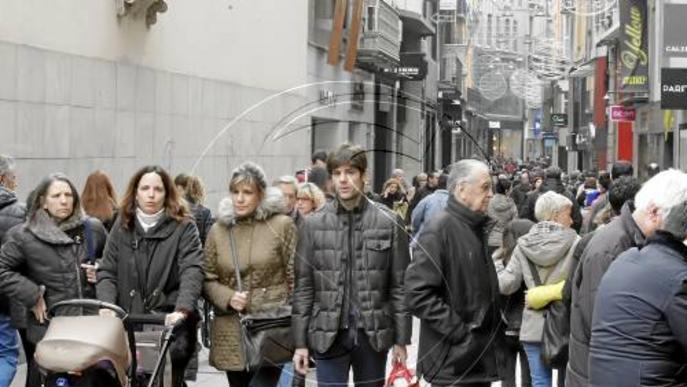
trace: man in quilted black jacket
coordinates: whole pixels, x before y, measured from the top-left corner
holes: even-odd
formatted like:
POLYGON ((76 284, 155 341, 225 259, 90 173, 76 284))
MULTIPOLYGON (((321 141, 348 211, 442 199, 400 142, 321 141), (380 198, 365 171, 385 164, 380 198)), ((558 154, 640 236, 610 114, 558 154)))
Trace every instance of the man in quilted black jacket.
POLYGON ((296 348, 294 363, 297 372, 306 374, 310 355, 316 360, 318 385, 323 386, 346 385, 352 367, 355 386, 382 386, 384 382, 387 353, 391 348, 395 361, 406 362, 406 347, 411 337, 411 319, 404 302, 403 276, 409 261, 408 237, 402 220, 390 210, 369 200, 363 192, 367 162, 365 152, 361 147, 345 144, 329 155, 327 165, 336 193, 336 199, 327 203, 323 209, 307 217, 300 228, 295 265, 295 285, 292 323, 296 348))

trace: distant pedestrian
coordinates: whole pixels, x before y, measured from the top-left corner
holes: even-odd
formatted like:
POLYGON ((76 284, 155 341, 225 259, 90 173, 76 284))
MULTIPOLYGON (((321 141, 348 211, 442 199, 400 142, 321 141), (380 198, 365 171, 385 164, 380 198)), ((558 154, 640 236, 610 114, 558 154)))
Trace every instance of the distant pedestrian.
POLYGON ((180 174, 176 176, 174 183, 181 195, 189 203, 189 208, 199 232, 199 236, 202 244, 204 246, 207 235, 214 221, 211 210, 203 205, 205 198, 205 192, 204 185, 198 176, 191 176, 184 174, 180 174))
POLYGON ((117 196, 113 185, 108 175, 101 170, 97 170, 89 175, 87 179, 81 195, 83 208, 86 214, 94 217, 100 220, 108 232, 110 231, 118 214, 117 196))
POLYGON ((297 202, 296 207, 302 218, 322 208, 326 203, 326 198, 320 189, 314 183, 303 183, 299 185, 297 193, 297 202))

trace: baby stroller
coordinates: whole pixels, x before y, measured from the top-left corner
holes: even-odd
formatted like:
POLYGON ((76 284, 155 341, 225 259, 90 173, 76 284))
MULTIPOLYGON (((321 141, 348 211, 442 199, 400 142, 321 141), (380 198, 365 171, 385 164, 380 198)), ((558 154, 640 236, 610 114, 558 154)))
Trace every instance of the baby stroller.
POLYGON ((92 299, 75 299, 58 302, 49 308, 48 313, 50 324, 44 338, 36 345, 35 360, 41 372, 44 387, 167 387, 171 386, 170 368, 167 353, 172 339, 175 326, 165 326, 165 314, 130 315, 116 305, 92 299), (64 307, 75 307, 91 310, 108 309, 114 311, 118 318, 95 315, 71 316, 55 316, 57 310, 64 307), (142 326, 163 326, 162 331, 134 332, 142 326), (158 342, 141 340, 150 337, 151 332, 158 342), (152 347, 156 356, 144 356, 152 347))

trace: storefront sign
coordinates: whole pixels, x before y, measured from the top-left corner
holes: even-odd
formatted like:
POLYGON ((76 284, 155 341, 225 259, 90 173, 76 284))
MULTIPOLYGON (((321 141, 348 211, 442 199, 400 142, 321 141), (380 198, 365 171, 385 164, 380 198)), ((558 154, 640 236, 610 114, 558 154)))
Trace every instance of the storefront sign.
POLYGON ((673 69, 663 68, 661 72, 661 109, 687 109, 687 69, 673 69))
POLYGON ((618 122, 631 122, 635 121, 636 117, 636 110, 633 108, 627 107, 620 105, 615 105, 610 107, 610 113, 611 121, 618 122))
POLYGON ((381 72, 389 74, 394 74, 401 78, 404 78, 410 80, 422 80, 426 77, 428 68, 428 62, 424 59, 425 53, 403 53, 401 56, 401 65, 392 67, 383 68, 381 72))
POLYGON ((663 59, 664 57, 663 67, 671 67, 670 62, 670 58, 687 58, 687 25, 684 20, 687 20, 687 4, 674 4, 668 3, 664 5, 664 15, 663 30, 664 34, 663 43, 663 59))
POLYGON ((620 90, 628 92, 648 92, 648 69, 649 65, 647 35, 647 0, 624 0, 619 2, 620 8, 620 24, 621 32, 620 51, 621 75, 620 90))
POLYGON ((501 127, 501 122, 499 121, 489 121, 489 129, 500 129, 501 127))
POLYGON ((555 114, 551 114, 551 122, 553 127, 567 127, 568 125, 568 115, 566 114, 554 113, 555 114))

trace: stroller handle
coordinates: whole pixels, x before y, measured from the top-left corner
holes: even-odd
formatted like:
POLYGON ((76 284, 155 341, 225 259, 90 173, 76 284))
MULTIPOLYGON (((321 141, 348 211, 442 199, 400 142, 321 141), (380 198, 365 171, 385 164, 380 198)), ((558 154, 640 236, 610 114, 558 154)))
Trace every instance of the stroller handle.
POLYGON ((126 316, 126 312, 123 309, 116 305, 102 301, 94 299, 72 299, 58 302, 49 307, 47 313, 48 317, 51 318, 54 316, 55 311, 59 308, 68 306, 79 307, 92 307, 100 309, 107 309, 111 310, 115 312, 119 318, 123 318, 126 316))
POLYGON ((166 314, 130 314, 125 317, 126 322, 133 324, 156 325, 165 325, 166 314))

